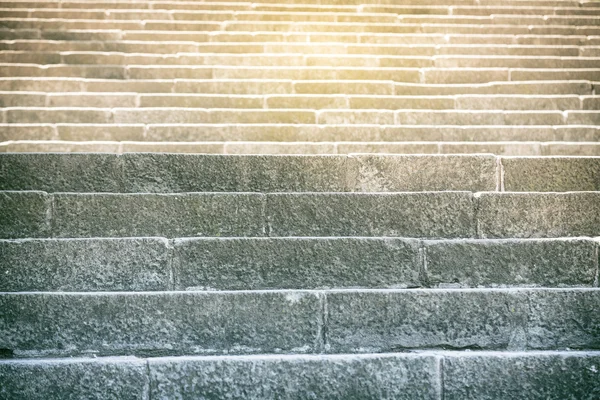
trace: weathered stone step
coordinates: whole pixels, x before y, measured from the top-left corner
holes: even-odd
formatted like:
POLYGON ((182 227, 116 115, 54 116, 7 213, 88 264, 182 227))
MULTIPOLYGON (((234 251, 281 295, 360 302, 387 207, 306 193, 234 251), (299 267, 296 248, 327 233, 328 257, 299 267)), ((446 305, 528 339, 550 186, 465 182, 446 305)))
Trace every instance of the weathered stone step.
POLYGON ((427 238, 527 238, 590 236, 598 236, 600 232, 600 192, 537 193, 461 192, 335 193, 295 193, 267 194, 251 193, 95 194, 60 193, 54 194, 32 191, 1 191, 2 219, 7 222, 0 228, 0 238, 64 238, 160 236, 164 237, 219 236, 227 237, 238 236, 260 237, 265 236, 385 236, 427 238), (546 210, 557 210, 561 213, 550 213, 546 210))
MULTIPOLYGON (((86 141, 79 138, 77 141, 37 140, 19 140, 0 142, 0 152, 15 152, 19 153, 42 152, 69 153, 76 152, 91 153, 113 153, 120 154, 129 152, 215 154, 244 155, 325 155, 362 153, 403 154, 475 154, 490 153, 505 156, 600 156, 600 145, 598 141, 588 142, 583 141, 575 142, 495 141, 474 142, 470 141, 439 142, 389 141, 365 142, 364 140, 335 142, 319 140, 315 142, 291 141, 282 141, 282 137, 274 141, 233 141, 229 142, 215 141, 190 142, 176 141, 133 141, 86 141)), ((102 129, 95 128, 91 131, 105 133, 102 129)), ((32 135, 36 132, 27 131, 32 135)), ((239 129, 245 125, 238 125, 239 129)))
POLYGON ((406 33, 434 33, 467 34, 563 35, 600 35, 600 25, 524 25, 494 24, 471 24, 431 23, 427 24, 398 22, 390 23, 344 22, 288 21, 183 21, 161 20, 124 20, 23 18, 0 17, 0 26, 7 29, 50 29, 54 30, 73 29, 105 29, 167 31, 176 30, 211 32, 215 31, 260 32, 265 31, 294 32, 333 32, 406 33))
POLYGON ((395 110, 426 109, 449 110, 563 110, 599 110, 600 96, 556 95, 503 95, 405 96, 325 94, 312 95, 304 94, 238 95, 224 94, 156 94, 112 93, 101 94, 97 93, 56 93, 0 91, 0 107, 69 107, 92 108, 96 107, 143 108, 151 107, 160 108, 245 109, 346 109, 395 110))
POLYGON ((160 238, 91 239, 46 239, 0 240, 0 267, 5 271, 0 286, 1 292, 50 291, 74 292, 89 291, 145 291, 205 289, 221 290, 309 289, 362 287, 369 288, 445 287, 449 288, 525 286, 560 287, 597 287, 598 242, 588 238, 564 239, 459 240, 427 241, 396 238, 347 238, 207 238, 167 240, 160 238))
POLYGON ((445 84, 476 84, 506 81, 542 81, 561 80, 566 81, 579 80, 600 81, 600 68, 498 68, 494 67, 468 68, 421 68, 407 67, 403 68, 383 67, 340 67, 312 66, 286 67, 205 65, 195 66, 103 65, 49 65, 2 63, 0 67, 0 76, 5 78, 10 77, 65 77, 95 79, 133 80, 164 79, 168 80, 179 79, 225 79, 328 80, 383 80, 408 83, 445 84))
POLYGON ((373 289, 302 291, 227 291, 55 293, 47 292, 0 293, 0 303, 5 312, 0 322, 0 346, 17 357, 42 356, 68 356, 85 354, 116 355, 291 353, 364 353, 436 348, 498 350, 598 349, 599 316, 593 311, 600 306, 600 290, 594 289, 428 289, 396 290, 373 289))
POLYGON ((12 91, 43 92, 103 92, 116 93, 120 92, 141 93, 174 93, 259 95, 282 94, 329 94, 374 95, 423 96, 459 95, 463 94, 514 95, 522 94, 527 95, 593 95, 598 82, 570 80, 562 81, 510 81, 473 84, 437 84, 403 83, 381 80, 306 80, 296 81, 289 79, 150 79, 117 81, 109 79, 38 77, 34 79, 25 77, 1 77, 0 82, 0 90, 6 92, 12 91))
POLYGON ((0 154, 0 190, 39 190, 50 192, 176 193, 181 192, 387 192, 457 190, 486 191, 500 190, 526 192, 600 191, 600 157, 498 157, 491 155, 366 155, 332 156, 264 156, 148 154, 0 154))
POLYGON ((395 13, 387 13, 369 10, 360 12, 345 12, 341 11, 333 12, 325 10, 317 12, 247 10, 216 11, 210 10, 160 10, 108 9, 102 10, 81 8, 76 10, 70 9, 7 8, 0 8, 0 14, 4 18, 44 19, 93 20, 139 20, 156 21, 160 20, 171 21, 221 21, 225 22, 236 21, 277 21, 346 23, 350 22, 385 23, 449 24, 458 25, 462 24, 519 25, 564 25, 589 26, 600 25, 600 16, 596 15, 532 15, 523 16, 515 10, 511 13, 488 15, 401 15, 395 13))
POLYGON ((427 109, 398 110, 304 109, 218 109, 162 107, 127 108, 33 107, 8 107, 0 109, 4 123, 75 123, 98 124, 179 124, 183 123, 208 124, 263 124, 276 123, 299 124, 373 124, 396 125, 441 125, 445 126, 466 125, 596 125, 600 119, 600 111, 594 110, 572 111, 532 110, 449 110, 427 109))
POLYGON ((163 55, 111 53, 99 52, 83 52, 63 54, 52 52, 21 52, 5 51, 0 53, 0 63, 4 65, 13 63, 23 65, 98 65, 112 68, 117 65, 128 66, 130 70, 140 66, 231 66, 294 67, 353 67, 380 68, 513 68, 524 69, 528 68, 573 69, 583 68, 592 69, 600 65, 600 57, 525 56, 491 56, 484 58, 480 55, 452 55, 430 56, 355 54, 336 54, 334 58, 329 54, 273 53, 225 54, 185 53, 167 56, 163 55))
POLYGON ((483 145, 487 142, 505 142, 505 146, 523 142, 558 142, 566 145, 581 142, 600 142, 600 126, 591 125, 575 126, 512 126, 508 125, 496 126, 446 126, 424 125, 418 126, 364 125, 356 124, 334 125, 290 124, 88 124, 16 124, 0 124, 0 141, 62 141, 66 143, 76 141, 107 141, 164 143, 166 152, 169 145, 188 142, 209 144, 213 142, 222 145, 228 142, 266 142, 277 143, 312 142, 316 143, 323 142, 337 143, 352 142, 356 145, 362 142, 366 145, 416 142, 433 146, 454 142, 463 142, 483 145))
POLYGON ((152 398, 239 398, 242 392, 245 399, 286 398, 287 393, 294 393, 295 398, 310 398, 316 394, 323 399, 380 399, 382 394, 395 399, 490 399, 515 398, 527 392, 530 399, 539 400, 550 398, 593 398, 600 395, 596 371, 600 356, 596 351, 468 352, 445 351, 427 351, 414 354, 279 355, 158 357, 148 359, 117 357, 22 360, 0 360, 0 372, 6 381, 0 394, 8 398, 46 399, 50 396, 56 397, 140 399, 148 395, 152 398))

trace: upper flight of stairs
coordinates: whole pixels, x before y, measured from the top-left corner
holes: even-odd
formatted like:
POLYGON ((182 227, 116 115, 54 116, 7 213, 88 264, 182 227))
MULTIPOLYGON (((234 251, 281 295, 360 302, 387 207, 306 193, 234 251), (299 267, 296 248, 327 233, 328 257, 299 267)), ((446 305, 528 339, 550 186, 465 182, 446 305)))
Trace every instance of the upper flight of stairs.
POLYGON ((263 0, 259 3, 217 1, 135 0, 0 1, 0 193, 0 399, 600 399, 600 94, 600 2, 521 0, 387 0, 263 0))

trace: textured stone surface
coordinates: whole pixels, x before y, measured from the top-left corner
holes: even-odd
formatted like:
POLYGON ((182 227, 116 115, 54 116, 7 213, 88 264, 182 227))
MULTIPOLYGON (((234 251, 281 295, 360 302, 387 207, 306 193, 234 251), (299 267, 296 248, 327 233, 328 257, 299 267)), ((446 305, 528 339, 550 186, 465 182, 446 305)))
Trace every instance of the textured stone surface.
POLYGON ((600 191, 600 157, 541 157, 539 158, 503 158, 502 163, 504 170, 504 186, 506 191, 552 191, 556 192, 569 191, 600 191))
POLYGON ((116 155, 100 154, 1 154, 0 159, 0 190, 43 190, 49 192, 117 192, 122 191, 122 164, 116 155))
POLYGON ((175 259, 173 265, 176 288, 198 287, 229 290, 286 288, 295 289, 310 289, 324 287, 411 287, 419 285, 420 262, 417 241, 386 238, 321 238, 317 239, 301 238, 252 239, 248 238, 217 239, 178 239, 174 244, 175 259))
POLYGON ((444 398, 450 400, 476 399, 482 400, 521 398, 525 395, 527 399, 537 400, 548 399, 583 399, 591 400, 600 397, 600 375, 599 371, 600 359, 598 353, 535 353, 528 354, 521 353, 513 354, 499 354, 495 353, 450 355, 444 357, 443 365, 444 377, 443 386, 444 398))
POLYGON ((53 235, 57 237, 119 237, 152 236, 179 237, 192 236, 260 236, 264 235, 262 214, 263 196, 258 194, 225 194, 187 193, 182 194, 58 194, 54 196, 53 221, 53 235))
POLYGON ((303 292, 191 292, 154 293, 61 294, 0 294, 0 307, 4 312, 0 319, 0 348, 12 350, 16 356, 35 355, 70 355, 88 353, 104 355, 161 354, 223 354, 290 352, 310 352, 319 347, 321 326, 320 303, 317 293, 303 292))
POLYGON ((37 237, 43 237, 48 235, 50 230, 49 219, 50 200, 46 193, 33 191, 27 192, 5 191, 0 191, 0 238, 14 238, 37 237))
POLYGON ((166 240, 156 239, 46 239, 42 240, 0 240, 0 270, 3 278, 0 282, 0 291, 75 291, 160 290, 168 290, 170 279, 170 271, 168 263, 166 240))
POLYGON ((597 272, 597 242, 585 239, 561 240, 478 240, 456 241, 436 241, 426 242, 426 267, 428 284, 432 286, 469 287, 512 286, 516 285, 553 287, 568 286, 593 286, 595 281, 597 272))
POLYGON ((404 290, 400 291, 338 291, 327 294, 327 333, 326 342, 332 352, 357 352, 362 353, 373 352, 402 351, 408 349, 436 348, 441 349, 500 349, 524 347, 525 323, 527 315, 526 295, 513 292, 495 291, 491 292, 454 290, 404 290))
POLYGON ((47 360, 7 361, 0 361, 0 399, 36 399, 51 400, 74 399, 112 399, 116 400, 125 399, 143 399, 147 391, 148 379, 145 361, 132 358, 110 358, 106 359, 47 360))
POLYGON ((354 194, 279 194, 267 195, 267 205, 266 210, 271 236, 392 236, 415 237, 472 237, 474 233, 474 208, 471 194, 464 192, 447 192, 445 193, 399 193, 377 194, 358 193, 354 194))
POLYGON ((232 399, 263 399, 267 398, 290 399, 437 399, 439 395, 437 357, 429 355, 375 355, 363 356, 352 355, 348 356, 276 356, 205 358, 162 358, 150 361, 151 397, 189 399, 205 398, 232 399))
POLYGON ((304 156, 225 156, 199 155, 144 154, 124 154, 126 192, 184 192, 215 191, 266 192, 289 191, 344 191, 346 187, 346 158, 341 156, 324 156, 320 157, 304 156))
POLYGON ((580 193, 480 193, 476 199, 478 208, 478 227, 479 235, 483 238, 510 238, 578 236, 596 236, 600 234, 600 192, 584 192, 580 193))
POLYGON ((352 171, 354 176, 355 190, 360 191, 388 192, 403 191, 470 190, 474 191, 495 190, 497 183, 496 161, 494 156, 462 156, 444 155, 434 156, 382 155, 358 155, 350 158, 352 171))

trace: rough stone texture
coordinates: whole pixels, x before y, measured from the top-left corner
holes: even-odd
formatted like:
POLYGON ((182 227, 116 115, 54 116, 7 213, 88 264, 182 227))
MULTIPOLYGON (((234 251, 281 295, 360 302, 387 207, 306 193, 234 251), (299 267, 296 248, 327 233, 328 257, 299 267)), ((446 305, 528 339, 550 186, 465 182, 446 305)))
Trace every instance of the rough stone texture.
POLYGON ((150 361, 151 398, 162 399, 174 398, 183 399, 213 398, 218 399, 361 399, 439 399, 438 374, 439 370, 437 357, 429 355, 376 355, 362 356, 352 355, 348 356, 278 356, 203 358, 163 358, 150 361))
POLYGON ((234 156, 153 154, 124 154, 126 192, 190 192, 213 191, 248 192, 309 191, 346 191, 346 156, 234 156))
POLYGON ((106 358, 108 359, 44 360, 23 360, 0 361, 0 399, 38 399, 43 400, 84 399, 96 399, 100 400, 109 399, 119 400, 124 399, 138 400, 144 398, 147 392, 148 380, 146 362, 132 358, 106 358))
POLYGON ((474 287, 513 286, 517 285, 528 286, 558 287, 563 286, 593 286, 597 272, 597 243, 587 239, 559 240, 478 240, 456 241, 439 241, 425 242, 427 283, 434 287, 474 287))
POLYGON ((0 291, 74 291, 165 290, 169 288, 170 276, 167 253, 167 242, 163 239, 84 239, 0 240, 0 269, 2 276, 0 283, 0 291))
POLYGON ((297 292, 204 292, 69 294, 0 294, 0 308, 4 311, 0 319, 0 348, 10 350, 17 356, 97 354, 101 355, 164 354, 229 354, 290 352, 301 353, 315 351, 320 342, 321 316, 321 304, 317 293, 295 291, 297 292))
POLYGON ((477 216, 478 220, 478 232, 481 238, 510 238, 580 236, 595 236, 600 235, 600 192, 583 192, 581 193, 480 193, 476 199, 478 208, 477 216))
POLYGON ((582 191, 600 191, 600 157, 541 157, 539 158, 503 158, 502 163, 504 170, 504 186, 506 191, 541 191, 545 192, 582 191))
POLYGON ((474 208, 471 194, 464 192, 446 192, 444 193, 397 193, 377 194, 365 193, 343 194, 277 194, 267 195, 267 204, 266 211, 268 220, 270 236, 392 236, 415 237, 474 237, 474 208))
POLYGON ((495 190, 497 183, 496 160, 492 155, 461 156, 447 155, 416 156, 412 155, 361 155, 350 158, 352 164, 350 164, 354 179, 354 187, 355 191, 379 192, 412 191, 468 190, 475 191, 495 190))
POLYGON ((327 294, 327 331, 326 344, 332 352, 380 352, 430 348, 445 349, 492 349, 523 348, 526 344, 524 325, 527 317, 527 295, 506 291, 423 290, 375 291, 335 291, 327 294))
POLYGON ((31 192, 0 191, 0 238, 10 238, 43 237, 49 235, 49 215, 50 203, 48 195, 43 192, 29 191, 31 192))
POLYGON ((444 377, 443 384, 444 399, 451 400, 475 399, 480 400, 494 400, 524 398, 533 400, 560 399, 571 399, 592 400, 600 397, 600 356, 596 353, 564 353, 552 354, 535 352, 530 354, 499 354, 495 353, 449 355, 444 357, 443 364, 444 377))
POLYGON ((105 154, 0 154, 0 190, 43 190, 49 192, 117 192, 122 191, 122 165, 119 158, 115 155, 105 154))
POLYGON ((178 237, 195 236, 262 236, 264 232, 262 211, 264 200, 261 194, 223 194, 201 193, 185 193, 181 194, 54 194, 53 223, 53 236, 58 237, 125 237, 148 236, 178 237))
POLYGON ((420 261, 417 241, 386 238, 287 238, 255 239, 243 238, 221 239, 208 238, 204 239, 185 239, 175 241, 173 268, 176 288, 181 289, 192 287, 233 290, 248 289, 309 289, 327 287, 410 287, 419 286, 420 261))

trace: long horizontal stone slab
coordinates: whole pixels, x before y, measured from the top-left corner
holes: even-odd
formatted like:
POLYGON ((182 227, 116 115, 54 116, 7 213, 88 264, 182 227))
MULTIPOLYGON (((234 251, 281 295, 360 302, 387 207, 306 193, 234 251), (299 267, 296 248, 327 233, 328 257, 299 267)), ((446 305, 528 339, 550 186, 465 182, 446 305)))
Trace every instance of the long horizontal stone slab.
POLYGON ((0 375, 2 379, 2 387, 0 387, 0 397, 8 399, 59 399, 70 398, 103 399, 117 399, 138 400, 144 398, 148 394, 149 379, 146 360, 129 357, 109 357, 93 359, 89 358, 32 360, 0 360, 0 375))
POLYGON ((548 289, 420 290, 343 290, 327 292, 327 325, 326 346, 333 352, 382 352, 421 348, 456 349, 524 350, 529 349, 594 349, 598 347, 598 316, 594 311, 600 301, 600 291, 593 289, 548 289))
POLYGON ((112 355, 119 354, 131 355, 261 353, 303 353, 320 351, 322 330, 322 295, 317 292, 264 291, 260 292, 201 292, 83 293, 40 293, 0 294, 3 315, 0 319, 0 347, 19 357, 49 355, 64 356, 83 354, 112 355))
POLYGON ((390 143, 407 142, 490 142, 596 142, 600 142, 600 127, 592 125, 574 126, 512 126, 508 125, 500 126, 453 126, 417 125, 407 126, 346 124, 334 125, 288 124, 98 124, 0 124, 0 140, 5 141, 24 141, 28 140, 47 141, 53 140, 70 141, 101 141, 166 143, 205 142, 259 142, 284 143, 296 142, 379 143, 383 145, 390 143))
POLYGON ((416 239, 380 238, 222 238, 166 239, 157 238, 0 240, 0 266, 5 272, 0 291, 10 292, 37 291, 156 291, 174 288, 180 290, 199 289, 238 290, 345 288, 476 287, 531 286, 556 287, 593 287, 596 283, 598 244, 590 239, 498 240, 461 240, 421 241, 416 239))

